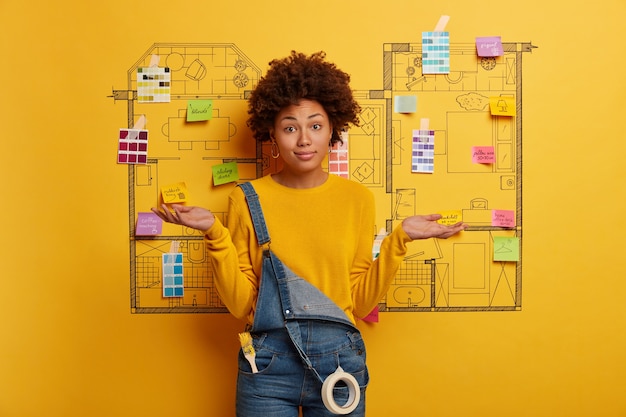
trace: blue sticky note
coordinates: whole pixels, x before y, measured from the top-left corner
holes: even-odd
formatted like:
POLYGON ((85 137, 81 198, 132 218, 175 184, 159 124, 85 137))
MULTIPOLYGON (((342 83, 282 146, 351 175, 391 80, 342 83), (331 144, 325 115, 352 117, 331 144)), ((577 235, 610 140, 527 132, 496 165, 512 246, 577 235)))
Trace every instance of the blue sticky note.
POLYGON ((394 113, 415 113, 417 110, 417 96, 413 95, 396 95, 394 98, 394 113))

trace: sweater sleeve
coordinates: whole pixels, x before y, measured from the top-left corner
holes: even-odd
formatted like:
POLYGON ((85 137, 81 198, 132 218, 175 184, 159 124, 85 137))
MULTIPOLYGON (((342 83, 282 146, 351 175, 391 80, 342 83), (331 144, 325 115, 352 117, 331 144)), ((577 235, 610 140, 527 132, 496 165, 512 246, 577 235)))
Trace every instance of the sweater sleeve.
POLYGON ((231 314, 237 318, 245 320, 252 324, 258 288, 258 279, 252 267, 251 256, 247 242, 249 242, 249 233, 242 225, 241 208, 235 204, 231 197, 229 204, 227 226, 226 228, 217 218, 214 224, 205 234, 205 239, 211 259, 214 272, 214 283, 221 300, 226 306, 231 314))
MULTIPOLYGON (((364 260, 360 260, 360 265, 355 264, 353 270, 357 276, 353 275, 353 296, 354 312, 355 316, 361 318, 367 316, 371 311, 381 300, 387 291, 397 271, 407 252, 407 245, 411 240, 400 224, 381 243, 379 255, 374 261, 370 261, 368 266, 364 260)), ((371 245, 370 243, 369 254, 371 260, 371 245)))

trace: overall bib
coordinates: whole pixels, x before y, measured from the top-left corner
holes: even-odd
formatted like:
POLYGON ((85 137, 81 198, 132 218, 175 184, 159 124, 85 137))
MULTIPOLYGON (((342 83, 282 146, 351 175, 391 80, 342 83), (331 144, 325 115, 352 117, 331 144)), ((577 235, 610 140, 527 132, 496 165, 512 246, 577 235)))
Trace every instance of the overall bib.
POLYGON ((264 247, 262 271, 253 325, 249 330, 252 334, 258 372, 253 374, 250 365, 240 350, 237 386, 237 417, 298 417, 298 406, 302 407, 304 417, 324 417, 347 413, 351 416, 364 416, 364 396, 369 377, 365 361, 365 347, 359 331, 341 309, 321 291, 294 273, 269 250, 270 238, 256 192, 250 183, 239 184, 246 197, 259 246, 264 247))

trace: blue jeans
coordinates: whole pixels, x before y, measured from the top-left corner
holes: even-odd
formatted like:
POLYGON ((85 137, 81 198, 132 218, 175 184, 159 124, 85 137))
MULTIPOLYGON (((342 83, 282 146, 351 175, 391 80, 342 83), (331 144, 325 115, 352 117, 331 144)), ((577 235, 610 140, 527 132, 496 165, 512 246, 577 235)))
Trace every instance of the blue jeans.
MULTIPOLYGON (((328 417, 336 415, 326 409, 321 398, 322 383, 312 370, 306 368, 285 328, 264 332, 253 333, 253 344, 256 351, 256 362, 259 372, 252 374, 250 366, 240 349, 239 354, 239 368, 237 384, 236 413, 237 417, 297 417, 299 408, 302 408, 303 417, 328 417)), ((369 381, 364 343, 359 332, 340 323, 317 321, 299 320, 302 338, 302 346, 315 369, 324 380, 339 367, 355 377, 360 386, 360 403, 349 416, 360 417, 365 416, 365 389, 369 381)), ((335 387, 334 397, 337 404, 345 404, 348 398, 348 389, 340 380, 335 387)))

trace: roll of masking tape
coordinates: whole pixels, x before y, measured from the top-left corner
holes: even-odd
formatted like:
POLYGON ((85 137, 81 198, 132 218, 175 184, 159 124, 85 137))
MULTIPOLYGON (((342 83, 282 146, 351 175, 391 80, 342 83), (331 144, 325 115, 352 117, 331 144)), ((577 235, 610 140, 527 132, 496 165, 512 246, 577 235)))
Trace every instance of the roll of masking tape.
POLYGON ((322 399, 324 404, 328 410, 335 414, 342 415, 348 414, 355 410, 360 401, 360 388, 356 379, 350 374, 346 372, 339 366, 337 370, 326 378, 322 386, 322 399), (335 400, 333 391, 336 385, 339 381, 343 381, 347 386, 349 394, 346 403, 343 405, 339 405, 335 400))

